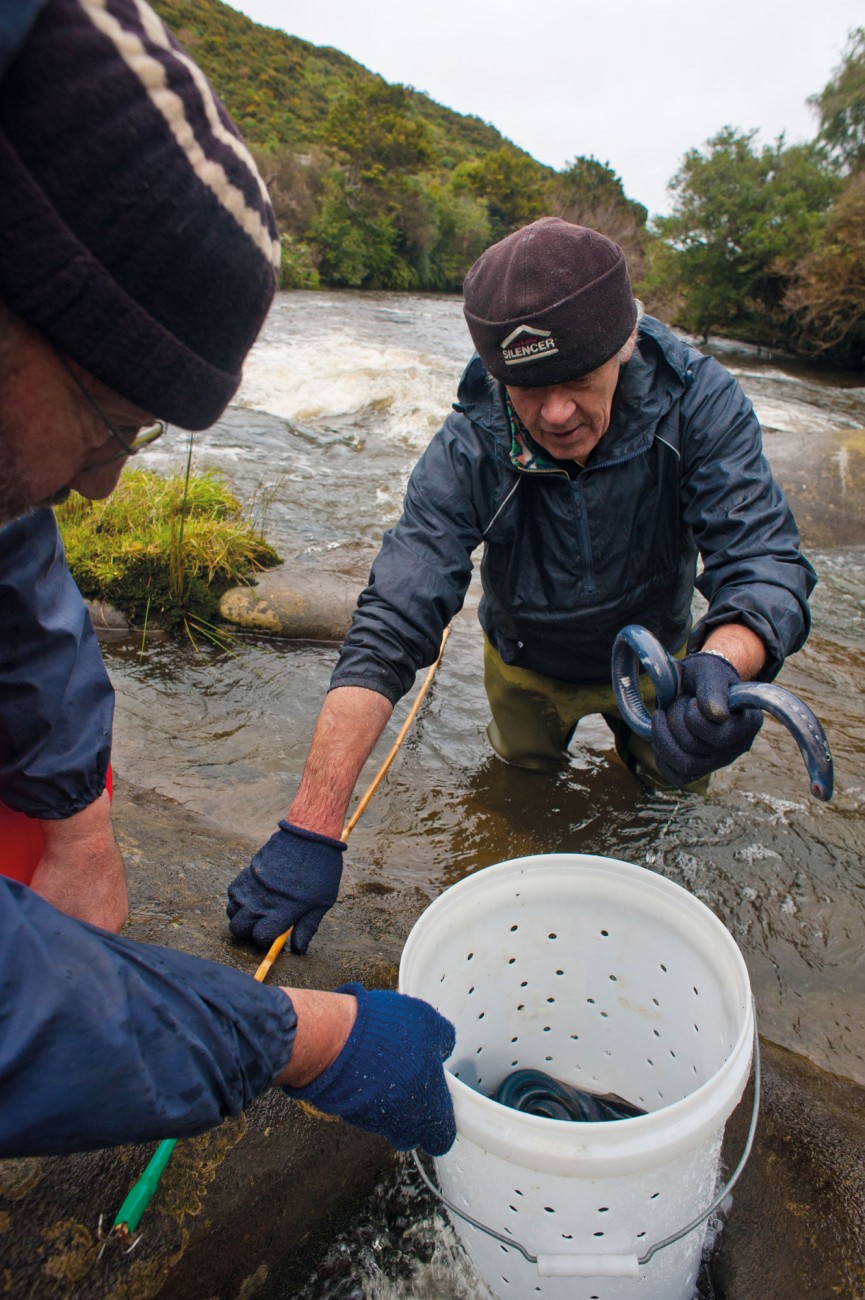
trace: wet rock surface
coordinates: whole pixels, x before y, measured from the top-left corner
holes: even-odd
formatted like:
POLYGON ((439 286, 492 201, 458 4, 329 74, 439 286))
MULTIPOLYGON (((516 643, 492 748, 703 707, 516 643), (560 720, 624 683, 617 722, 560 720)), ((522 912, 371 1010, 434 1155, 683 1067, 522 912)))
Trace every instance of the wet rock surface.
MULTIPOLYGON (((68 1157, 0 1162, 0 1292, 13 1297, 197 1300, 286 1300, 309 1293, 306 1287, 336 1234, 353 1223, 376 1184, 393 1173, 396 1161, 387 1144, 337 1122, 317 1118, 273 1092, 240 1117, 194 1140, 179 1142, 154 1200, 141 1221, 141 1238, 130 1255, 110 1240, 100 1258, 99 1217, 109 1229, 124 1197, 143 1170, 154 1148, 132 1146, 68 1157)), ((763 1106, 754 1151, 738 1185, 710 1272, 714 1300, 763 1300, 795 1296, 863 1297, 865 1288, 865 1088, 822 1071, 786 1050, 763 1043, 763 1106)), ((120 781, 115 790, 115 821, 132 882, 129 936, 190 951, 255 973, 259 954, 230 940, 223 910, 226 885, 256 846, 193 818, 179 805, 120 781)), ((395 890, 372 870, 349 862, 343 892, 305 959, 283 954, 268 978, 283 984, 330 988, 351 977, 379 987, 394 985, 404 937, 428 900, 421 890, 395 890)), ((739 1157, 750 1113, 748 1094, 727 1129, 728 1167, 739 1157)), ((106 1062, 106 1104, 110 1106, 110 1062, 106 1062)))
POLYGON ((365 585, 368 572, 375 552, 357 554, 348 550, 344 556, 335 552, 328 563, 322 563, 320 556, 314 564, 299 558, 258 575, 255 585, 231 588, 224 594, 220 603, 220 614, 227 622, 246 629, 290 638, 341 642, 346 634, 360 592, 365 585))

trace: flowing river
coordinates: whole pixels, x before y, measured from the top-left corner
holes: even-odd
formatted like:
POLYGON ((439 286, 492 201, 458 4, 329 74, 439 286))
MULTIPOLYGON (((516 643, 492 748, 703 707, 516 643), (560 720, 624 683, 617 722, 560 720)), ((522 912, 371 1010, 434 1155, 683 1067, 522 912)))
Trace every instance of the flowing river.
MULTIPOLYGON (((698 894, 730 928, 748 962, 762 1033, 835 1073, 865 1082, 865 376, 828 376, 779 358, 726 344, 711 348, 741 381, 763 423, 766 453, 797 514, 803 546, 821 577, 812 602, 814 628, 805 648, 786 665, 779 681, 804 699, 824 724, 835 759, 835 796, 828 806, 812 799, 797 747, 786 730, 768 718, 751 752, 714 778, 708 798, 646 790, 614 760, 610 735, 600 718, 580 724, 569 768, 556 778, 509 769, 488 750, 475 583, 454 628, 432 690, 387 780, 351 837, 350 858, 430 896, 479 867, 511 857, 559 850, 603 854, 648 866, 698 894)), ((249 361, 238 399, 218 425, 194 440, 194 468, 217 467, 257 515, 287 564, 310 566, 335 558, 361 585, 382 531, 397 519, 408 472, 447 411, 471 348, 458 297, 316 292, 281 294, 249 361)), ((244 636, 228 651, 185 644, 106 642, 105 654, 118 696, 114 759, 119 774, 178 800, 192 811, 261 842, 270 834, 297 784, 313 724, 335 659, 335 646, 244 636)), ((337 1262, 309 1293, 343 1298, 477 1295, 425 1208, 413 1215, 418 1237, 415 1276, 393 1291, 337 1262)), ((147 463, 165 470, 184 467, 189 438, 176 432, 147 454, 147 463)), ((374 774, 412 700, 402 703, 358 785, 361 792, 374 774)), ((396 1209, 382 1210, 382 1223, 412 1221, 406 1191, 396 1209)), ((372 1216, 366 1236, 389 1235, 372 1216)))

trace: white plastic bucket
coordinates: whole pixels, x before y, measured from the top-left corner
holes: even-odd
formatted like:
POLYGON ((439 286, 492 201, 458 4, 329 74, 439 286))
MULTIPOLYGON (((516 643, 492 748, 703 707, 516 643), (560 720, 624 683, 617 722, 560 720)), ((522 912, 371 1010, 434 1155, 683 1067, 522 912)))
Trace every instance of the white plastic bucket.
POLYGON ((453 1214, 451 1219, 481 1277, 500 1300, 539 1296, 559 1300, 692 1300, 700 1263, 704 1224, 640 1263, 648 1248, 680 1230, 711 1204, 717 1183, 724 1124, 744 1092, 750 1069, 754 1031, 752 1000, 745 962, 731 935, 707 907, 685 890, 649 870, 610 858, 572 854, 552 854, 509 860, 479 871, 441 894, 418 919, 404 947, 399 980, 401 991, 427 999, 456 1025, 457 1044, 447 1068, 459 1137, 449 1153, 435 1161, 441 1193, 456 1209, 524 1249, 536 1262, 453 1214), (488 1096, 514 1068, 537 1068, 584 1089, 616 1093, 650 1112, 637 1118, 594 1124, 569 1123, 525 1114, 498 1104, 488 1096))

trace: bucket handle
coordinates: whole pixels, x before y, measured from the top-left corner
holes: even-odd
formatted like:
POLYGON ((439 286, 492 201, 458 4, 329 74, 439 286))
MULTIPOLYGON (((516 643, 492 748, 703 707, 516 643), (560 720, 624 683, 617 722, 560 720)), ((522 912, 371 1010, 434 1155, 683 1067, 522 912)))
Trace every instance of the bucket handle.
POLYGON ((705 1210, 676 1232, 650 1246, 642 1255, 630 1254, 570 1253, 533 1255, 519 1242, 490 1228, 458 1208, 441 1192, 424 1169, 417 1148, 410 1153, 425 1185, 448 1210, 466 1222, 508 1247, 517 1250, 530 1264, 536 1264, 539 1277, 638 1277, 640 1268, 648 1264, 655 1253, 679 1241, 705 1222, 721 1205, 738 1180, 751 1153, 758 1120, 761 1076, 758 1032, 754 1007, 753 1069, 754 1087, 751 1119, 742 1155, 735 1169, 723 1188, 705 1210))

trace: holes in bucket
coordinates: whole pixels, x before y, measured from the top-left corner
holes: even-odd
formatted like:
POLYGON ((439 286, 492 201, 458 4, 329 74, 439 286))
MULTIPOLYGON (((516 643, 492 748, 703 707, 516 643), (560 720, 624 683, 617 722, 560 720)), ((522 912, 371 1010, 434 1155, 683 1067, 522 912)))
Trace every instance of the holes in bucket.
POLYGON ((556 932, 550 932, 548 935, 548 939, 552 941, 557 940, 558 936, 556 932))
POLYGON ((617 982, 617 976, 614 974, 610 974, 608 978, 609 978, 609 980, 613 982, 617 982))
POLYGON ((660 969, 662 972, 667 973, 667 968, 665 964, 663 963, 659 963, 660 969))
POLYGON ((695 1023, 694 1024, 694 1029, 696 1033, 700 1033, 699 1025, 695 1023))
POLYGON ((562 1233, 561 1235, 564 1240, 573 1240, 573 1234, 567 1233, 562 1233))
POLYGON ((600 931, 600 935, 605 938, 610 936, 609 935, 609 931, 605 929, 601 929, 600 931))
POLYGON ((600 1238, 604 1237, 605 1233, 602 1230, 598 1230, 593 1233, 593 1237, 600 1238))
POLYGON ((557 969, 555 972, 556 975, 560 977, 564 975, 564 971, 561 969, 557 969))
POLYGON ((512 933, 517 931, 519 928, 518 924, 514 923, 510 928, 510 930, 512 933))
POLYGON ((637 1239, 641 1239, 645 1237, 646 1236, 646 1232, 645 1230, 636 1234, 637 1239))
POLYGON ((577 1033, 572 1033, 570 1036, 571 1040, 575 1041, 579 1041, 580 1035, 577 1033))
POLYGON ((652 1000, 653 1004, 657 1007, 661 1006, 658 1000, 658 999, 653 997, 652 1000))
POLYGON ((604 1213, 609 1212, 609 1207, 603 1206, 599 1207, 598 1208, 598 1213, 604 1213))
POLYGON ((482 1020, 485 1016, 485 1012, 483 1011, 481 1012, 480 1012, 478 1016, 478 1020, 482 1020))
POLYGON ((648 1198, 652 1200, 659 1198, 657 1197, 661 1194, 657 1191, 649 1195, 651 1196, 648 1198))
POLYGON ((587 997, 586 1002, 589 1004, 594 1005, 596 1000, 592 997, 587 997))
POLYGON ((542 1032, 546 1033, 550 1032, 551 1028, 550 1026, 544 1026, 542 1032))
POLYGON ((468 990, 468 995, 472 995, 473 994, 475 990, 475 986, 471 986, 468 990))
POLYGON ((653 1029, 653 1034, 656 1038, 660 1038, 660 1033, 657 1029, 653 1029))
POLYGON ((473 952, 469 952, 466 957, 466 961, 470 961, 474 958, 474 954, 473 952))
POLYGON ((517 1004, 517 1008, 516 1009, 521 1012, 525 1009, 525 1004, 517 1004))
POLYGON ((545 1206, 544 1208, 545 1212, 552 1214, 556 1212, 554 1208, 549 1206, 545 1206))
POLYGON ((508 964, 511 965, 515 964, 516 958, 512 957, 508 959, 508 964))
POLYGON ((699 995, 699 991, 696 986, 693 986, 693 991, 694 995, 698 997, 699 995))
POLYGON ((608 1018, 609 1013, 605 1011, 601 1011, 600 1014, 602 1018, 608 1018))
POLYGON ((549 996, 546 1000, 548 1004, 553 1004, 556 1002, 556 998, 553 996, 549 996))
POLYGON ((524 988, 528 986, 528 982, 527 980, 523 980, 520 984, 520 988, 524 988))

